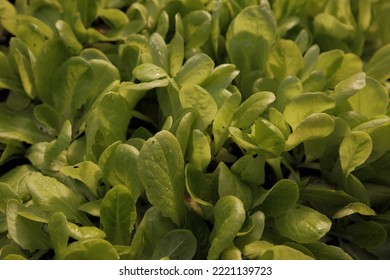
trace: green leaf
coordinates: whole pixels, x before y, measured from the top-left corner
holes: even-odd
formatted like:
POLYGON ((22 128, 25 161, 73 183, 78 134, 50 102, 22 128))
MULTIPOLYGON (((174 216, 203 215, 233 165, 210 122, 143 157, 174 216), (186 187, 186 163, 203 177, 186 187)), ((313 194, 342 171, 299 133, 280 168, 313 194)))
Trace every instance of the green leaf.
POLYGON ((159 67, 160 67, 166 71, 168 70, 168 52, 166 44, 164 40, 160 34, 155 32, 150 36, 149 40, 149 44, 151 48, 151 54, 153 63, 159 67))
POLYGON ((259 211, 258 211, 254 213, 250 216, 254 226, 252 230, 248 233, 242 236, 237 237, 234 242, 235 246, 239 247, 238 248, 242 249, 247 245, 255 241, 260 240, 261 237, 265 228, 265 216, 263 212, 259 211))
POLYGON ((237 175, 240 176, 240 180, 245 183, 255 186, 261 186, 265 181, 265 169, 264 171, 265 163, 265 158, 261 156, 254 157, 250 155, 245 155, 237 160, 232 166, 231 169, 232 172, 237 175))
POLYGON ((191 164, 187 164, 185 168, 185 172, 186 188, 189 194, 193 200, 199 204, 207 207, 212 208, 215 203, 218 199, 217 185, 215 189, 211 179, 206 177, 201 171, 197 169, 191 164))
MULTIPOLYGON (((138 160, 139 152, 136 148, 130 145, 126 144, 118 144, 114 149, 107 159, 103 167, 103 178, 109 185, 114 186, 121 184, 128 188, 135 202, 141 194, 142 190, 140 179, 137 173, 138 160)), ((101 162, 99 159, 99 165, 101 162)))
POLYGON ((19 199, 19 197, 17 193, 12 189, 10 185, 6 184, 7 183, 0 182, 0 211, 4 213, 7 205, 7 202, 11 199, 19 199))
POLYGON ((211 27, 211 21, 212 17, 207 11, 201 10, 196 10, 198 11, 193 11, 185 15, 183 19, 184 33, 184 40, 186 43, 186 49, 194 49, 199 47, 205 43, 209 38, 211 27))
POLYGON ((99 14, 109 26, 115 29, 118 28, 125 26, 129 21, 129 19, 125 13, 119 9, 113 9, 109 8, 107 9, 103 9, 99 11, 99 14))
POLYGON ((5 184, 9 185, 13 192, 17 194, 20 199, 24 201, 29 200, 30 196, 29 192, 25 184, 26 176, 32 172, 36 171, 32 165, 28 165, 24 164, 26 165, 21 165, 14 168, 0 177, 0 181, 5 184))
POLYGON ((98 199, 100 200, 95 200, 88 202, 85 203, 80 206, 79 206, 78 210, 82 211, 91 215, 91 216, 100 217, 100 208, 102 200, 103 199, 98 199))
POLYGON ((269 105, 275 101, 275 96, 272 92, 264 91, 262 92, 254 93, 238 107, 234 114, 232 122, 232 126, 237 127, 242 129, 246 129, 250 127, 257 118, 266 110, 269 105))
POLYGON ((179 72, 182 66, 184 58, 184 41, 180 34, 177 31, 174 36, 170 42, 168 46, 169 69, 169 73, 173 78, 179 72))
POLYGON ((241 200, 245 209, 249 209, 252 203, 253 196, 249 187, 245 184, 239 180, 238 176, 232 173, 226 165, 221 161, 218 166, 219 175, 218 178, 218 193, 221 198, 227 196, 232 196, 232 195, 241 200))
POLYGON ((202 53, 198 53, 189 58, 174 78, 177 83, 182 86, 187 85, 201 85, 208 77, 213 70, 214 66, 214 61, 207 55, 202 53))
POLYGON ((301 80, 300 80, 294 76, 289 76, 282 80, 278 86, 276 95, 277 97, 273 106, 279 110, 281 112, 283 112, 286 106, 287 105, 295 98, 301 95, 303 90, 303 88, 301 80))
POLYGON ((276 30, 277 28, 276 21, 271 11, 267 5, 260 5, 247 7, 240 12, 229 25, 226 35, 226 49, 231 62, 236 65, 243 76, 253 70, 258 70, 263 71, 268 54, 268 51, 276 36, 276 30))
POLYGON ((102 238, 102 239, 106 238, 106 235, 104 231, 94 226, 82 226, 80 227, 75 224, 68 222, 67 224, 67 228, 69 232, 69 236, 72 238, 76 240, 81 240, 97 238, 102 238))
POLYGON ((78 1, 77 4, 77 9, 81 16, 82 21, 85 27, 89 27, 96 18, 97 17, 97 13, 99 6, 99 2, 94 1, 90 0, 85 0, 87 1, 78 1))
POLYGON ((6 211, 7 215, 7 223, 8 233, 13 240, 17 243, 24 249, 28 250, 31 252, 38 250, 47 250, 50 246, 48 235, 42 231, 42 223, 37 222, 24 218, 17 213, 25 208, 19 201, 12 199, 8 202, 6 211))
POLYGON ((282 113, 276 109, 271 107, 270 109, 269 107, 268 117, 269 121, 278 128, 283 135, 286 140, 288 137, 291 133, 290 128, 284 117, 282 113))
POLYGON ((338 84, 336 86, 333 93, 330 95, 334 98, 339 102, 344 100, 356 94, 358 91, 363 89, 366 85, 366 74, 363 72, 356 74, 342 81, 338 84))
POLYGON ((238 248, 233 245, 223 251, 221 255, 221 260, 242 260, 241 253, 241 252, 238 248))
POLYGON ((159 131, 156 135, 145 142, 140 152, 138 162, 138 173, 147 195, 149 202, 162 212, 164 216, 171 218, 177 225, 182 225, 184 221, 185 210, 184 201, 184 161, 180 146, 176 138, 169 131, 159 131))
POLYGON ((235 71, 236 67, 234 64, 221 64, 216 67, 210 74, 206 80, 202 83, 202 87, 203 87, 209 92, 213 95, 215 93, 219 90, 223 89, 229 86, 230 84, 239 73, 240 72, 236 70, 235 71))
POLYGON ((247 257, 252 260, 256 260, 261 258, 260 257, 268 250, 271 249, 274 245, 271 243, 266 241, 260 240, 256 240, 248 244, 244 247, 242 251, 243 255, 247 257))
POLYGON ((328 233, 331 227, 332 223, 326 216, 309 207, 301 205, 296 205, 295 207, 291 208, 283 214, 275 218, 275 225, 280 234, 297 242, 302 243, 309 243, 316 242, 328 233))
POLYGON ((48 223, 48 227, 50 238, 50 240, 55 252, 55 259, 62 259, 67 249, 68 243, 69 235, 66 216, 60 212, 55 212, 50 218, 48 223))
POLYGON ((229 195, 223 197, 216 203, 214 211, 215 219, 214 226, 210 238, 211 246, 207 258, 211 260, 218 259, 221 253, 226 249, 231 246, 234 239, 238 233, 244 223, 246 217, 244 208, 241 200, 234 196, 229 195))
POLYGON ((298 186, 295 182, 288 179, 282 179, 275 184, 271 189, 267 191, 258 198, 257 199, 254 204, 259 206, 258 208, 268 217, 276 217, 286 212, 295 205, 298 200, 299 196, 299 191, 298 186))
POLYGON ((188 260, 192 259, 195 254, 197 247, 197 241, 195 237, 190 230, 183 229, 176 229, 178 230, 173 230, 164 235, 158 242, 154 252, 153 251, 152 259, 159 259, 168 258, 171 260, 188 260))
POLYGON ((339 178, 340 184, 344 189, 346 193, 350 194, 351 196, 355 198, 359 201, 369 206, 371 206, 371 204, 369 196, 367 190, 365 186, 357 177, 352 174, 349 174, 346 178, 342 178, 342 177, 339 178))
POLYGON ((302 83, 304 93, 305 92, 316 92, 324 90, 326 87, 326 78, 324 73, 316 70, 316 71, 311 72, 308 78, 302 83))
POLYGON ((368 76, 378 80, 379 82, 383 82, 389 79, 390 77, 390 72, 388 68, 388 66, 390 62, 390 44, 386 44, 388 45, 383 46, 377 50, 368 63, 366 71, 368 76))
POLYGON ((283 151, 285 145, 285 141, 284 136, 277 127, 270 122, 264 119, 258 119, 252 127, 252 131, 251 134, 255 142, 259 149, 263 150, 272 154, 272 156, 276 155, 280 155, 283 151))
POLYGON ((342 171, 346 177, 359 166, 363 164, 367 159, 371 153, 372 149, 372 141, 370 136, 366 132, 360 131, 353 131, 346 135, 341 144, 339 151, 342 171))
POLYGON ((94 155, 95 157, 94 161, 99 157, 101 152, 108 146, 117 141, 125 142, 129 122, 131 118, 131 110, 125 98, 119 94, 114 92, 109 92, 99 99, 92 110, 87 114, 86 119, 87 153, 94 155), (93 153, 94 146, 95 144, 99 145, 101 150, 97 152, 93 153))
POLYGON ((56 140, 53 141, 47 144, 43 159, 44 161, 42 165, 43 169, 46 170, 52 170, 54 169, 55 161, 60 157, 64 150, 66 150, 69 146, 72 139, 72 129, 70 121, 66 121, 63 125, 63 126, 56 140))
POLYGON ((384 243, 387 237, 387 233, 384 227, 378 223, 371 221, 364 221, 349 225, 345 229, 343 235, 348 239, 359 246, 363 248, 374 248, 379 246, 384 243))
POLYGON ((205 128, 209 126, 213 120, 218 110, 217 105, 210 93, 203 88, 197 85, 184 85, 179 92, 179 96, 181 105, 185 108, 193 108, 198 111, 202 119, 205 128))
POLYGON ((117 185, 109 191, 106 194, 101 204, 100 211, 100 221, 107 236, 107 240, 116 245, 129 245, 131 236, 130 236, 136 217, 135 203, 130 192, 125 186, 117 185))
POLYGON ((302 79, 300 80, 305 80, 309 77, 312 72, 313 71, 318 59, 320 52, 318 45, 312 45, 305 53, 303 57, 303 67, 300 72, 298 76, 302 79))
POLYGON ((209 164, 211 160, 211 149, 210 145, 209 140, 205 134, 200 130, 196 129, 194 129, 192 133, 192 140, 190 143, 188 152, 189 156, 189 162, 193 164, 194 166, 200 170, 205 170, 209 164))
POLYGON ((355 34, 355 30, 353 26, 349 24, 341 22, 339 19, 332 15, 327 13, 322 13, 317 15, 314 19, 314 29, 316 34, 325 34, 334 38, 341 40, 352 38, 355 34))
POLYGON ((89 49, 85 49, 79 55, 88 60, 92 73, 92 79, 95 83, 87 83, 89 92, 90 92, 89 98, 87 104, 88 107, 92 105, 92 104, 101 94, 106 92, 108 87, 115 81, 120 80, 120 74, 117 68, 107 59, 99 58, 101 59, 90 58, 84 57, 81 55, 89 49))
POLYGON ((55 26, 57 30, 60 37, 69 49, 75 54, 79 53, 83 48, 83 46, 78 40, 71 27, 67 22, 62 20, 58 20, 55 24, 55 26))
POLYGON ((309 185, 305 188, 300 190, 300 199, 307 201, 316 209, 322 213, 330 216, 335 213, 335 209, 339 209, 346 205, 351 203, 356 202, 356 198, 355 198, 348 194, 344 191, 331 189, 330 187, 323 185, 309 185))
POLYGON ((304 119, 295 129, 291 135, 290 135, 285 143, 284 151, 288 151, 292 149, 302 142, 314 139, 326 137, 332 133, 334 129, 335 123, 334 119, 325 113, 314 113, 304 119))
POLYGON ((27 175, 25 183, 33 199, 34 205, 38 206, 47 211, 54 212, 60 212, 64 213, 68 220, 87 225, 91 223, 85 214, 79 211, 78 208, 84 201, 83 197, 52 177, 45 176, 37 172, 33 172, 27 175))
POLYGON ((312 260, 313 258, 305 254, 300 251, 285 245, 275 245, 261 255, 260 259, 265 260, 312 260))
POLYGON ((76 164, 72 166, 65 166, 60 169, 60 172, 74 179, 76 179, 84 183, 92 193, 97 197, 97 192, 98 184, 102 176, 102 172, 99 167, 95 163, 88 161, 83 161, 83 162, 76 164))
POLYGON ((224 143, 229 137, 229 132, 228 130, 231 125, 233 118, 234 113, 239 105, 241 101, 241 96, 238 92, 230 96, 223 104, 217 112, 213 121, 212 131, 214 138, 214 153, 216 154, 222 147, 224 143))
POLYGON ((163 216, 161 212, 154 207, 150 207, 146 212, 141 222, 136 231, 133 239, 131 245, 131 259, 138 260, 150 260, 157 246, 159 240, 169 232, 176 229, 176 225, 172 221, 172 220, 163 216))
POLYGON ((165 38, 167 33, 168 33, 169 27, 169 16, 167 12, 163 10, 158 18, 157 26, 156 31, 164 38, 165 38))
POLYGON ((2 120, 0 123, 0 138, 15 141, 25 142, 30 144, 34 144, 40 142, 47 141, 51 139, 51 137, 41 132, 38 125, 35 121, 30 118, 26 117, 22 115, 16 111, 11 110, 1 104, 0 107, 0 119, 2 120))
POLYGON ((239 147, 244 148, 242 149, 248 150, 261 151, 261 148, 259 148, 253 138, 249 135, 244 132, 238 128, 234 127, 230 127, 229 130, 229 131, 231 134, 233 139, 239 147))
POLYGON ((35 106, 33 110, 34 116, 37 120, 38 121, 48 128, 48 133, 53 134, 58 133, 61 129, 61 122, 60 117, 57 111, 51 106, 47 104, 43 103, 36 106, 35 106))
POLYGON ((144 63, 134 68, 133 73, 134 77, 143 82, 149 82, 162 79, 167 77, 168 75, 165 70, 160 67, 150 63, 144 63))
POLYGON ((112 244, 107 241, 102 239, 95 238, 93 239, 87 239, 71 243, 68 248, 64 256, 64 260, 119 260, 119 256, 112 244))
POLYGON ((268 60, 268 64, 276 80, 280 81, 289 76, 295 76, 303 67, 303 60, 299 48, 294 41, 289 40, 279 39, 272 47, 269 56, 268 60))
MULTIPOLYGON (((30 98, 34 98, 33 90, 35 86, 34 81, 31 63, 29 57, 28 57, 24 55, 17 49, 16 48, 15 54, 15 58, 17 65, 20 78, 24 89, 27 94, 30 98)), ((11 46, 11 51, 12 49, 12 44, 11 46)))
POLYGON ((313 242, 315 243, 309 243, 304 245, 305 247, 311 251, 314 255, 316 260, 352 260, 352 257, 345 252, 339 247, 325 244, 326 243, 317 242, 313 242))
POLYGON ((312 70, 322 71, 325 76, 326 79, 330 78, 331 76, 335 74, 338 69, 339 69, 344 57, 344 53, 343 51, 338 49, 334 49, 334 50, 323 52, 318 56, 317 62, 314 69, 312 70))
MULTIPOLYGON (((169 84, 169 80, 167 79, 157 79, 159 80, 155 80, 148 82, 135 83, 131 82, 123 82, 121 85, 121 90, 123 91, 127 91, 134 95, 134 91, 139 91, 142 98, 144 94, 143 91, 145 91, 157 88, 163 88, 168 86, 169 84)), ((139 99, 138 96, 137 99, 139 99)))
POLYGON ((173 124, 171 130, 175 135, 181 147, 182 153, 184 155, 186 155, 188 146, 190 141, 192 132, 196 129, 203 130, 203 123, 198 112, 192 109, 185 109, 179 117, 177 121, 173 124))
POLYGON ((354 95, 349 98, 348 101, 354 111, 366 116, 370 119, 378 115, 386 115, 389 102, 389 97, 388 90, 380 82, 370 77, 366 77, 366 86, 360 90, 354 95))
POLYGON ((352 215, 353 214, 357 213, 361 215, 368 216, 375 216, 376 214, 374 210, 367 206, 367 205, 360 202, 355 202, 344 206, 344 207, 337 211, 333 216, 334 219, 337 219, 352 215))
POLYGON ((330 88, 332 88, 342 81, 354 75, 362 72, 363 70, 363 62, 361 58, 355 54, 351 53, 346 53, 343 57, 341 63, 338 68, 330 78, 327 82, 326 86, 330 88))
POLYGON ((50 142, 41 142, 33 145, 27 150, 26 156, 35 167, 45 173, 49 173, 55 171, 59 171, 60 168, 66 165, 68 165, 66 157, 65 149, 67 149, 70 143, 71 139, 71 126, 69 121, 66 121, 57 139, 50 142))
POLYGON ((70 58, 72 54, 61 39, 56 38, 54 39, 47 40, 37 58, 33 71, 35 80, 35 84, 37 88, 37 96, 44 102, 50 105, 53 105, 53 99, 52 88, 56 86, 52 80, 46 78, 53 75, 63 62, 70 58))
POLYGON ((287 104, 284 110, 283 114, 286 120, 294 130, 295 130, 300 123, 307 117, 314 113, 319 113, 324 112, 331 109, 335 106, 335 100, 331 97, 325 94, 321 93, 306 93, 297 97, 287 104))

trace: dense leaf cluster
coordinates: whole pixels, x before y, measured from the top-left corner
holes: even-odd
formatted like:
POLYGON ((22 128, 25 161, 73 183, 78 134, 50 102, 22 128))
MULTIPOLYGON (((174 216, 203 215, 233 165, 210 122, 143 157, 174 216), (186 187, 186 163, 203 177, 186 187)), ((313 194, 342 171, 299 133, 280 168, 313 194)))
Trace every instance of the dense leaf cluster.
POLYGON ((373 259, 390 259, 390 122, 389 99, 390 57, 390 2, 385 0, 230 0, 97 0, 22 0, 0 1, 0 259, 373 259))

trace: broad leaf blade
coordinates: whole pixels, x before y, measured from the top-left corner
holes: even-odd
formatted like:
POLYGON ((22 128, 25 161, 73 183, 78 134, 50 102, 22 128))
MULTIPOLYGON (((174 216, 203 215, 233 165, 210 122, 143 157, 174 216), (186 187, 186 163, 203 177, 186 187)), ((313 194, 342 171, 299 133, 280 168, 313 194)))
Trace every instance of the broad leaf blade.
POLYGON ((269 190, 265 194, 260 197, 262 201, 258 208, 265 213, 269 217, 276 217, 284 213, 294 206, 298 200, 299 196, 299 192, 297 184, 293 181, 287 179, 283 179, 278 182, 269 190))
POLYGON ((153 251, 152 259, 159 259, 168 258, 171 260, 188 260, 192 259, 196 251, 197 247, 197 241, 195 237, 190 230, 183 229, 178 229, 169 232, 160 239, 154 252, 153 251))
POLYGON ((232 122, 232 126, 237 127, 242 129, 246 129, 250 127, 257 118, 266 110, 269 105, 275 101, 276 97, 272 92, 264 91, 262 92, 254 93, 238 107, 234 114, 232 122))
POLYGON ((372 149, 372 141, 370 136, 366 132, 360 131, 353 131, 345 137, 342 142, 339 150, 341 166, 343 172, 346 176, 356 168, 365 162, 371 153, 372 149))
POLYGON ((335 123, 334 119, 327 114, 323 113, 314 113, 303 120, 296 128, 286 141, 284 150, 288 151, 292 149, 302 142, 314 139, 326 137, 332 133, 334 129, 335 123))
POLYGON ((22 248, 33 252, 37 250, 47 250, 50 246, 49 237, 46 233, 42 231, 42 223, 37 222, 30 220, 18 215, 18 212, 26 208, 18 201, 13 199, 8 202, 6 211, 7 215, 7 223, 8 233, 15 242, 19 244, 22 248))
POLYGON ((193 108, 198 111, 203 121, 204 127, 207 128, 212 122, 218 110, 217 105, 210 93, 203 88, 199 86, 195 85, 184 85, 179 92, 179 96, 181 105, 185 108, 193 108))
POLYGON ((212 260, 219 258, 220 254, 227 248, 231 245, 234 239, 244 223, 245 219, 245 210, 241 201, 237 197, 233 196, 224 196, 216 203, 214 211, 215 219, 214 227, 210 236, 211 246, 207 258, 212 260))
POLYGON ((119 245, 130 245, 130 234, 136 217, 135 210, 135 204, 129 190, 123 186, 119 185, 108 191, 103 200, 100 209, 100 221, 107 236, 107 238, 112 244, 119 245))
POLYGON ((330 230, 332 223, 326 216, 320 213, 309 207, 301 205, 298 205, 290 209, 285 213, 275 218, 275 224, 280 234, 293 240, 300 243, 310 243, 318 241, 321 238, 330 230))
POLYGON ((184 162, 180 146, 176 138, 169 131, 161 131, 153 137, 146 141, 141 150, 139 155, 138 168, 138 172, 142 183, 145 189, 147 197, 152 204, 162 212, 164 216, 171 218, 177 225, 182 225, 184 221, 184 188, 185 184, 184 179, 184 162))
POLYGON ((47 211, 54 212, 60 212, 64 213, 68 220, 87 225, 91 223, 85 214, 79 211, 78 207, 84 202, 84 198, 79 194, 75 192, 54 178, 42 175, 41 173, 33 172, 26 176, 26 185, 32 197, 34 204, 47 211))

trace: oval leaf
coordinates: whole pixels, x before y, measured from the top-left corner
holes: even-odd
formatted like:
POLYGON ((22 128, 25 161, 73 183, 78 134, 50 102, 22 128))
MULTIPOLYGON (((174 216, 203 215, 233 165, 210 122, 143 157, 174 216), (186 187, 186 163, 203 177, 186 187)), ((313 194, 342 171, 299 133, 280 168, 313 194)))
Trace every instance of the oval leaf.
POLYGON ((295 205, 299 197, 299 192, 298 185, 294 181, 287 179, 282 179, 274 185, 271 189, 261 196, 261 200, 263 200, 260 205, 259 208, 265 213, 267 217, 276 217, 286 212, 295 205))
POLYGON ((330 220, 324 215, 320 213, 309 207, 301 205, 298 205, 290 209, 285 213, 275 218, 275 224, 280 234, 297 242, 302 243, 309 243, 318 241, 321 238, 330 230, 332 224, 330 220))
POLYGON ((214 227, 210 236, 211 246, 207 258, 212 260, 217 259, 224 250, 232 245, 233 240, 237 235, 239 231, 244 223, 246 217, 245 210, 241 201, 241 200, 234 196, 224 196, 216 203, 214 211, 215 219, 214 227))
POLYGON ((103 200, 100 209, 100 221, 107 236, 108 241, 116 245, 130 245, 130 234, 136 217, 135 210, 135 204, 129 190, 123 186, 119 185, 108 191, 103 200))
POLYGON ((195 237, 191 231, 184 229, 178 229, 169 232, 160 239, 155 250, 153 254, 152 259, 162 259, 167 257, 171 260, 188 260, 192 259, 195 254, 197 247, 197 241, 195 237))
POLYGON ((242 129, 246 129, 250 127, 259 116, 266 110, 269 105, 275 101, 275 95, 271 92, 265 91, 255 93, 252 95, 238 107, 234 114, 232 122, 232 126, 237 127, 242 129))
POLYGON ((146 192, 147 197, 152 204, 162 212, 164 216, 171 218, 177 225, 182 225, 184 221, 185 210, 184 207, 184 188, 185 184, 184 179, 184 162, 180 145, 174 135, 167 131, 161 131, 153 137, 146 141, 141 150, 139 155, 138 166, 138 173, 146 192))
POLYGON ((371 153, 373 144, 370 136, 366 132, 360 131, 353 131, 347 135, 343 140, 340 146, 339 152, 340 156, 341 167, 343 172, 346 176, 351 172, 357 167, 364 163, 368 158, 371 153))
POLYGON ((325 137, 331 134, 334 130, 335 122, 332 117, 327 114, 323 113, 316 113, 309 116, 302 121, 288 138, 285 144, 285 151, 288 151, 292 149, 302 142, 314 139, 321 138, 325 137))
POLYGON ((373 248, 379 246, 385 242, 387 237, 387 233, 384 227, 378 223, 371 221, 364 221, 360 222, 347 226, 343 236, 346 236, 351 241, 361 247, 366 248, 373 248))
POLYGON ((203 88, 197 85, 184 85, 179 92, 179 96, 181 105, 185 108, 193 108, 198 111, 202 119, 205 128, 209 126, 213 120, 218 110, 217 105, 215 101, 211 95, 203 88))
POLYGON ((323 112, 332 108, 335 106, 335 100, 331 97, 323 93, 305 93, 292 100, 285 108, 283 114, 286 120, 294 130, 304 119, 314 113, 318 113, 323 112))
POLYGON ((181 86, 188 85, 199 85, 207 79, 210 74, 213 70, 214 66, 214 61, 207 55, 202 53, 198 53, 189 58, 175 77, 176 82, 181 86))

